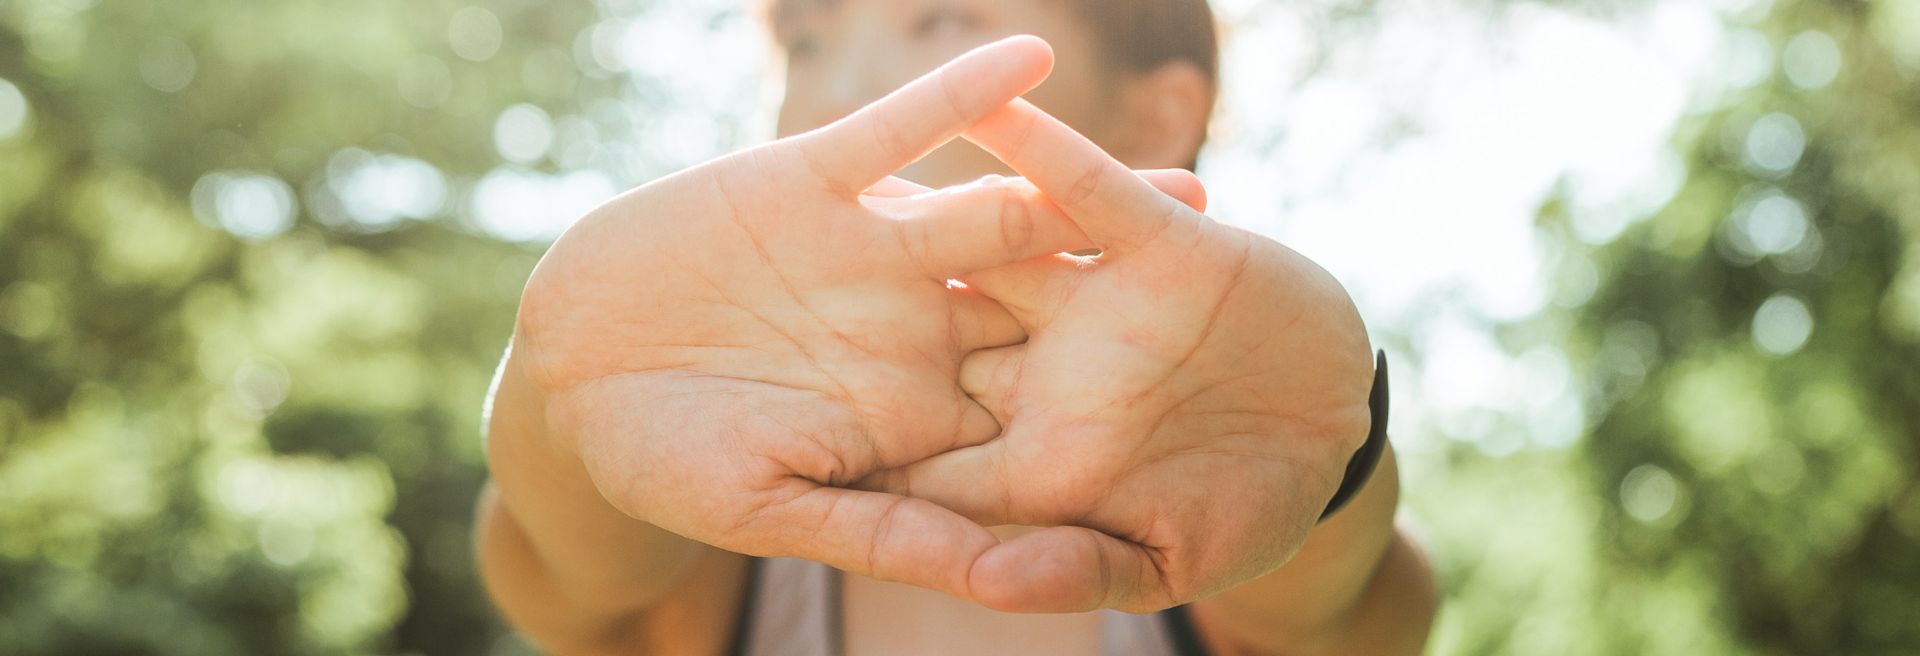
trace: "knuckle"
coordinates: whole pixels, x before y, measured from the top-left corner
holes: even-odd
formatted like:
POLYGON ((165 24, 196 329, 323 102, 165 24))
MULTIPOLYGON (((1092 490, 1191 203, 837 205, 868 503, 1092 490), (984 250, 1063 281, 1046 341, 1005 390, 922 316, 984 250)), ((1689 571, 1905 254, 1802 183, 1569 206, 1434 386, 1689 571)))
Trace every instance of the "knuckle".
POLYGON ((1028 205, 1020 195, 1010 190, 1003 189, 1000 193, 999 228, 1002 245, 1009 252, 1023 251, 1031 245, 1035 237, 1036 227, 1034 218, 1028 205))
POLYGON ((872 138, 882 155, 891 159, 903 158, 911 154, 912 145, 894 117, 889 112, 877 110, 872 115, 871 120, 867 121, 872 138))
POLYGON ((907 507, 908 499, 904 497, 896 497, 882 510, 873 527, 866 555, 866 573, 877 575, 884 571, 880 568, 887 566, 882 556, 888 553, 887 546, 890 542, 900 515, 907 507))
POLYGON ((938 80, 938 87, 941 91, 945 106, 950 110, 953 120, 968 123, 970 118, 981 112, 978 103, 968 103, 966 96, 956 88, 954 76, 948 75, 941 75, 938 80))
POLYGON ((1010 150, 1009 148, 1010 159, 1024 159, 1025 153, 1040 125, 1040 114, 1036 112, 1028 112, 1020 123, 1019 132, 1009 140, 1010 150))
POLYGON ((804 136, 792 142, 776 142, 775 151, 784 161, 794 163, 790 170, 796 175, 802 175, 817 181, 836 196, 851 197, 860 192, 844 182, 827 154, 836 148, 835 144, 830 143, 833 138, 826 133, 804 136))
POLYGON ((1074 181, 1060 198, 1060 205, 1067 207, 1079 206, 1092 198, 1100 189, 1105 179, 1111 172, 1112 163, 1104 159, 1090 165, 1077 175, 1074 181))

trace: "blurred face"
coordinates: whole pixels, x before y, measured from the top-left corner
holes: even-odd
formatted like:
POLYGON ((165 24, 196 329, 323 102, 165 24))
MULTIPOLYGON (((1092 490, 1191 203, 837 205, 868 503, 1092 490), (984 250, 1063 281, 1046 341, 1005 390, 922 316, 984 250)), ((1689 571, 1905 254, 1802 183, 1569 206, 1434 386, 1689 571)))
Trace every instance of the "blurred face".
MULTIPOLYGON (((1070 10, 1055 2, 1028 0, 781 0, 775 3, 774 29, 786 58, 786 93, 778 119, 778 133, 783 137, 817 128, 846 115, 974 47, 1014 34, 1033 34, 1052 43, 1059 61, 1050 80, 1026 97, 1105 147, 1118 130, 1126 129, 1124 114, 1109 110, 1117 92, 1100 67, 1093 36, 1070 10)), ((901 177, 934 187, 965 182, 990 173, 1007 174, 1007 169, 990 155, 963 141, 956 141, 900 173, 901 177)))

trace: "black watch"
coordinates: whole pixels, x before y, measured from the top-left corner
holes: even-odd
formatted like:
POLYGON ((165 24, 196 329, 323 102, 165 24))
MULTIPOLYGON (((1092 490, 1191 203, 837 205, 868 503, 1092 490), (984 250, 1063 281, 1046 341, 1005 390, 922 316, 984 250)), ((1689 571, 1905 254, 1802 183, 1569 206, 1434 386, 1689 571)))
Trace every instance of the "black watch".
POLYGON ((1376 372, 1369 398, 1371 424, 1367 439, 1349 460, 1341 483, 1318 520, 1323 522, 1352 500, 1364 486, 1378 465, 1387 444, 1386 428, 1388 417, 1388 367, 1384 351, 1378 351, 1376 358, 1376 372))

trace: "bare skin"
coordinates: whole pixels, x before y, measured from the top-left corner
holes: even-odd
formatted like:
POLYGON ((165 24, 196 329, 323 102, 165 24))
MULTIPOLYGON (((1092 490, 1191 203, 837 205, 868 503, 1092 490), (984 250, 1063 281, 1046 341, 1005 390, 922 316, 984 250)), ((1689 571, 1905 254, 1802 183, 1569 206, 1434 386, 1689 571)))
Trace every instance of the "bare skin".
POLYGON ((875 471, 991 439, 998 424, 955 385, 960 360, 970 351, 1023 338, 997 305, 944 284, 951 277, 1084 243, 1074 225, 1017 184, 987 184, 916 196, 911 203, 866 193, 897 170, 1044 78, 1050 55, 1041 41, 1010 41, 960 60, 857 115, 814 133, 736 154, 640 188, 589 215, 557 242, 532 276, 523 297, 516 346, 531 385, 542 398, 551 438, 579 455, 597 488, 619 511, 689 538, 746 553, 805 557, 852 570, 963 594, 971 560, 997 541, 979 526, 931 503, 838 487, 875 471))
MULTIPOLYGON (((1025 97, 1089 138, 1118 160, 1139 170, 1185 165, 1205 136, 1213 89, 1202 73, 1185 62, 1172 62, 1149 71, 1126 72, 1105 67, 1082 20, 1062 3, 1021 0, 840 0, 827 6, 794 1, 793 6, 828 7, 775 18, 776 31, 787 56, 787 91, 780 112, 780 134, 796 134, 841 116, 974 44, 1016 33, 1040 34, 1059 51, 1060 64, 1046 83, 1025 97)), ((1315 527, 1286 566, 1190 604, 1203 635, 1218 654, 1379 654, 1418 653, 1437 604, 1431 568, 1412 539, 1393 526, 1398 497, 1397 465, 1390 450, 1368 487, 1342 513, 1315 527)), ((866 653, 935 653, 943 645, 958 653, 1003 653, 1019 643, 989 644, 980 641, 1007 626, 1005 614, 934 592, 878 581, 846 573, 849 648, 869 643, 894 647, 866 653), (940 616, 954 629, 935 630, 900 618, 940 616), (852 605, 862 598, 872 612, 861 612, 852 605)), ((957 142, 912 165, 901 175, 932 185, 1013 171, 985 150, 957 142)), ((1003 393, 983 391, 980 373, 996 371, 989 355, 968 360, 963 381, 991 408, 1003 393)), ((1054 627, 1021 635, 1088 632, 1068 614, 1054 627)), ((1174 307, 1138 314, 1172 322, 1193 320, 1174 307)), ((1032 533, 1033 528, 1009 526, 994 529, 1005 540, 1032 533)), ((1210 372, 1198 363, 1188 363, 1189 376, 1224 375, 1236 369, 1210 372)), ((1176 194, 1196 210, 1204 211, 1204 194, 1176 194)), ((1187 480, 1178 485, 1206 490, 1201 480, 1187 480)), ((1172 286, 1185 285, 1177 270, 1172 286)))
MULTIPOLYGON (((845 156, 864 173, 847 176, 802 155, 812 184, 859 206, 799 209, 792 181, 805 177, 768 151, 729 158, 714 179, 744 174, 740 185, 650 186, 654 198, 741 195, 772 186, 770 210, 885 219, 903 266, 836 278, 848 261, 807 261, 818 253, 871 251, 880 238, 767 225, 792 241, 775 248, 689 248, 696 225, 638 234, 585 232, 549 263, 646 260, 608 244, 680 244, 658 254, 760 252, 802 256, 769 266, 776 278, 744 279, 726 304, 816 328, 733 333, 710 326, 681 326, 686 335, 633 343, 634 327, 674 323, 664 312, 687 301, 590 294, 604 265, 556 267, 546 307, 536 303, 537 275, 526 302, 561 327, 600 326, 545 345, 562 365, 541 364, 524 305, 517 353, 503 365, 490 448, 501 495, 482 501, 482 557, 490 588, 514 622, 558 653, 716 653, 734 620, 742 553, 812 557, 848 570, 850 648, 900 626, 881 615, 851 613, 862 594, 875 609, 933 608, 977 643, 945 642, 959 654, 991 649, 996 611, 936 601, 939 597, 1013 610, 1153 609, 1214 593, 1192 607, 1216 653, 1414 653, 1433 613, 1430 574, 1415 550, 1393 531, 1392 460, 1348 512, 1306 534, 1364 425, 1365 338, 1336 284, 1291 251, 1204 219, 1204 193, 1183 173, 1134 177, 1079 193, 1088 172, 1118 165, 1060 132, 1074 155, 1038 162, 1008 146, 1026 108, 1018 103, 996 109, 969 134, 1053 192, 1064 214, 1022 179, 936 193, 884 175, 896 159, 845 156), (1274 367, 1302 353, 1254 344, 1296 318, 1269 314, 1285 302, 1316 309, 1293 340, 1333 339, 1303 358, 1347 386, 1300 383, 1310 368, 1274 367), (970 248, 987 240, 966 220, 1012 199, 1033 221, 1032 249, 970 248), (945 507, 982 521, 1063 525, 1049 530, 985 533, 945 507), (1089 245, 1108 248, 1095 264, 1030 257, 1089 245), (1076 431, 1135 445, 1125 453, 1060 440, 1076 431), (1206 516, 1223 491, 1254 500, 1240 514, 1206 516), (950 225, 934 240, 899 240, 899 224, 950 225), (782 304, 753 296, 779 277, 800 278, 782 304), (943 503, 820 487, 864 478, 863 485, 943 503), (1053 472, 1042 446, 1064 446, 1081 464, 1053 472), (693 403, 654 390, 687 390, 749 401, 693 403), (760 438, 759 449, 712 449, 714 435, 760 438), (907 339, 866 339, 859 327, 898 323, 907 339), (965 277, 976 289, 956 292, 938 283, 946 276, 965 277), (1128 569, 1098 565, 1101 553, 1133 558, 1128 569), (1089 421, 1102 406, 1126 408, 1114 421, 1089 421), (982 468, 1020 466, 1032 481, 982 468), (868 539, 811 537, 831 521, 830 531, 868 539), (1355 389, 1361 410, 1357 432, 1350 424, 1355 389), (1145 232, 1142 222, 1183 219, 1145 232), (772 426, 742 421, 780 416, 772 426)), ((695 216, 714 207, 629 203, 601 223, 618 226, 641 214, 695 216)), ((612 276, 679 291, 685 272, 646 270, 612 276)), ((1051 615, 1038 633, 1092 636, 1082 615, 1051 615)), ((922 179, 940 179, 948 150, 919 164, 922 179)), ((732 279, 731 269, 709 268, 706 276, 732 279)))
MULTIPOLYGON (((536 557, 554 582, 588 606, 598 606, 624 583, 658 597, 703 552, 672 535, 737 553, 803 557, 883 579, 903 581, 971 598, 968 574, 979 555, 1000 542, 983 527, 924 500, 837 487, 870 473, 990 439, 999 431, 993 418, 957 386, 959 363, 967 352, 1022 341, 1017 323, 996 303, 944 283, 949 277, 1089 244, 1075 225, 1024 181, 1002 180, 931 192, 888 176, 1045 78, 1053 57, 1044 42, 1027 37, 983 48, 835 125, 703 165, 628 193, 580 221, 543 258, 523 296, 514 353, 504 365, 490 451, 508 521, 488 525, 525 534, 518 555, 536 557), (590 567, 620 555, 667 566, 590 567), (641 520, 646 527, 622 527, 615 515, 641 520), (564 502, 549 490, 571 490, 564 502), (594 494, 602 501, 572 507, 594 494)), ((505 603, 517 621, 574 624, 545 605, 505 603)), ((632 596, 599 610, 628 615, 642 611, 652 599, 632 596)), ((588 630, 586 644, 624 631, 588 630)))
POLYGON ((872 487, 935 501, 983 523, 1052 526, 999 546, 975 567, 977 577, 1025 581, 1063 573, 1043 586, 1051 596, 1028 599, 1022 590, 974 589, 988 605, 1008 610, 1051 611, 1108 608, 1145 612, 1183 603, 1273 570, 1297 550, 1340 480, 1340 470, 1367 433, 1372 357, 1360 319, 1339 284, 1311 262, 1271 240, 1214 221, 1153 188, 1064 124, 1020 100, 978 123, 967 135, 1032 179, 1105 250, 1097 259, 1054 255, 965 277, 967 284, 1008 307, 1031 337, 1027 343, 974 353, 962 370, 962 385, 1007 427, 999 439, 935 456, 868 481, 872 487))

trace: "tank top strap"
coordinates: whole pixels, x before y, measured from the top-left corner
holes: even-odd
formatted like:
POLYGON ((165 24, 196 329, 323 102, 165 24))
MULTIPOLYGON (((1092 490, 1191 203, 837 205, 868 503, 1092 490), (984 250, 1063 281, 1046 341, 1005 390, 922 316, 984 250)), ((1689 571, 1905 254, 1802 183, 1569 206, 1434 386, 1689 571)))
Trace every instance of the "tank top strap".
POLYGON ((732 653, 736 656, 839 656, 843 654, 839 572, 829 567, 808 561, 788 558, 750 558, 747 592, 743 597, 732 653))

